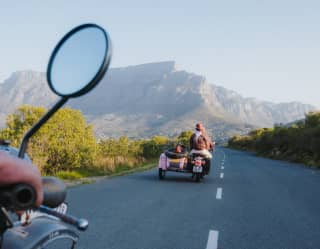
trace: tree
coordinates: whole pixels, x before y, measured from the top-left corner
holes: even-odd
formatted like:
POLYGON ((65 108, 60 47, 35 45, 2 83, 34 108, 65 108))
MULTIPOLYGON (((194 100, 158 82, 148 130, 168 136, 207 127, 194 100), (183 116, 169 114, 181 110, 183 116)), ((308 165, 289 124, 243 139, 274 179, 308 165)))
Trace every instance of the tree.
POLYGON ((155 136, 151 138, 151 139, 143 141, 142 145, 143 155, 146 158, 156 158, 166 149, 173 146, 172 142, 168 137, 162 136, 155 136))
POLYGON ((181 143, 187 147, 189 150, 190 148, 189 149, 190 145, 189 142, 191 135, 192 137, 193 131, 189 130, 181 132, 179 136, 177 138, 179 143, 181 143))
POLYGON ((311 112, 307 114, 306 115, 305 124, 306 128, 314 128, 318 126, 319 128, 320 126, 320 112, 311 112))
MULTIPOLYGON (((93 126, 87 125, 83 116, 80 111, 67 108, 59 110, 29 141, 28 149, 28 153, 34 162, 44 174, 52 174, 61 170, 71 170, 77 168, 90 166, 93 162, 96 152, 97 146, 93 131, 93 126)), ((12 145, 18 147, 24 134, 46 111, 44 107, 34 107, 25 105, 20 107, 12 114, 8 115, 6 122, 6 128, 0 131, 0 136, 4 138, 12 141, 12 145)))

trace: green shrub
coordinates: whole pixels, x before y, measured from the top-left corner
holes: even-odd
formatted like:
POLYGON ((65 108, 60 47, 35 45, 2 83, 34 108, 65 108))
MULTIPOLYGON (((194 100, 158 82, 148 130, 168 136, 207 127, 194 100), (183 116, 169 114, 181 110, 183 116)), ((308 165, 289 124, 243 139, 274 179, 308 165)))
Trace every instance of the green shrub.
POLYGON ((229 147, 237 149, 255 151, 261 155, 279 159, 283 159, 307 164, 308 165, 320 167, 320 113, 312 112, 307 114, 304 122, 301 121, 290 126, 275 126, 274 128, 270 129, 265 128, 252 131, 246 136, 235 136, 230 139, 228 143, 229 147))
MULTIPOLYGON (((64 108, 59 110, 29 141, 27 152, 31 158, 33 163, 38 166, 42 174, 47 175, 55 175, 64 179, 78 179, 86 176, 103 175, 118 173, 122 171, 139 167, 148 161, 158 159, 160 154, 166 149, 173 147, 179 141, 187 144, 192 133, 191 131, 182 132, 178 138, 170 138, 163 136, 155 136, 149 139, 139 140, 131 140, 127 137, 123 136, 117 139, 113 138, 97 141, 94 135, 92 126, 87 124, 81 112, 68 108, 64 108)), ((25 105, 20 107, 13 113, 8 115, 6 121, 6 127, 0 131, 0 138, 8 139, 12 142, 12 146, 19 147, 24 134, 45 114, 46 109, 42 107, 37 107, 25 105)))
MULTIPOLYGON (((68 171, 83 167, 90 166, 93 162, 96 155, 97 146, 93 131, 93 127, 88 125, 80 111, 67 108, 58 111, 30 140, 28 146, 28 152, 34 164, 37 165, 43 174, 54 174, 60 171, 68 171)), ((28 106, 20 106, 16 112, 7 116, 6 127, 0 133, 1 137, 12 141, 12 145, 18 147, 21 141, 23 136, 28 129, 39 120, 42 115, 46 112, 45 108, 28 106)))

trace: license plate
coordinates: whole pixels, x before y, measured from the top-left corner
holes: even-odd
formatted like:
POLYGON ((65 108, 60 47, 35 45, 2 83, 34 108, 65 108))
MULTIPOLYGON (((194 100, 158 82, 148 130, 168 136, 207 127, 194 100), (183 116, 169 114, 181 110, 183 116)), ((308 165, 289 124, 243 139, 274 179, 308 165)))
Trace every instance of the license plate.
MULTIPOLYGON (((29 216, 29 221, 37 217, 44 216, 48 215, 44 213, 37 211, 29 210, 25 212, 24 212, 21 217, 20 221, 25 224, 27 216, 29 216)), ((54 210, 62 214, 66 214, 67 212, 68 207, 67 203, 63 203, 58 206, 59 207, 54 208, 54 210)))
POLYGON ((202 167, 194 166, 193 168, 193 172, 196 173, 202 173, 202 167))

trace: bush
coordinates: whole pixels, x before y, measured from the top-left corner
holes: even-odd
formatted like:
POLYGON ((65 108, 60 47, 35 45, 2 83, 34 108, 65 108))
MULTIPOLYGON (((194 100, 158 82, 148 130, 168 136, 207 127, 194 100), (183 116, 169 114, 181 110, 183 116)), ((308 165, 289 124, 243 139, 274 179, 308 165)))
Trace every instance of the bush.
MULTIPOLYGON (((34 164, 38 166, 42 174, 47 175, 56 175, 64 179, 76 179, 86 176, 117 173, 117 172, 143 165, 148 161, 155 161, 164 150, 171 148, 179 141, 188 145, 192 132, 188 131, 182 132, 178 138, 170 138, 163 136, 155 136, 150 139, 140 140, 131 140, 127 137, 123 136, 117 139, 111 138, 97 141, 94 135, 92 126, 87 124, 83 116, 80 111, 67 108, 59 110, 30 140, 28 146, 28 153, 34 164)), ((8 139, 12 142, 12 146, 19 147, 24 134, 45 114, 46 109, 42 107, 36 107, 25 105, 18 108, 14 113, 7 116, 6 124, 6 128, 0 131, 0 138, 8 139)))
MULTIPOLYGON (((67 171, 82 167, 90 167, 95 159, 97 147, 92 126, 87 125, 85 120, 80 111, 65 108, 58 111, 30 140, 28 146, 28 153, 33 161, 39 168, 43 174, 54 174, 59 171, 67 171)), ((21 106, 15 113, 8 115, 6 122, 6 128, 0 131, 0 136, 4 138, 12 141, 12 145, 18 147, 25 132, 34 124, 39 120, 42 115, 46 112, 45 108, 28 106, 21 106)))
POLYGON ((228 146, 237 149, 255 151, 262 155, 269 156, 274 158, 283 159, 299 162, 314 166, 320 167, 320 113, 312 112, 307 114, 304 122, 301 121, 288 127, 286 126, 276 126, 272 129, 260 129, 252 131, 246 136, 235 136, 228 141, 228 146))

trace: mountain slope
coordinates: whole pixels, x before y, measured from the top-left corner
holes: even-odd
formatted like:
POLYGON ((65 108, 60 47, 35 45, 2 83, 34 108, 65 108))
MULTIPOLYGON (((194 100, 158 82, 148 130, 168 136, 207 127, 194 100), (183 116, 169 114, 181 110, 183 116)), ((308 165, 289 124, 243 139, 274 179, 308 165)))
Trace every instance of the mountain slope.
MULTIPOLYGON (((193 128, 195 122, 202 121, 218 138, 235 133, 245 132, 254 126, 271 126, 275 123, 285 123, 302 118, 306 112, 316 109, 312 106, 299 103, 287 103, 277 104, 243 97, 235 92, 216 85, 209 84, 203 76, 198 75, 181 70, 178 70, 174 62, 166 62, 152 63, 109 70, 108 74, 95 89, 86 96, 70 101, 69 105, 82 111, 94 125, 96 131, 99 136, 115 136, 126 135, 134 137, 141 136, 149 136, 154 134, 175 135, 184 130, 193 128)), ((10 78, 0 85, 0 115, 12 112, 18 105, 27 104, 49 106, 57 97, 52 94, 46 84, 45 74, 31 71, 15 72, 10 78)))

